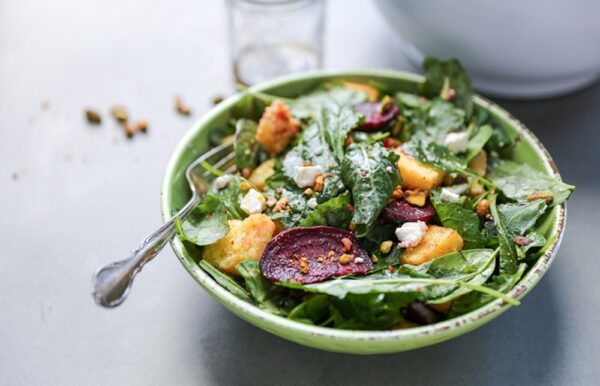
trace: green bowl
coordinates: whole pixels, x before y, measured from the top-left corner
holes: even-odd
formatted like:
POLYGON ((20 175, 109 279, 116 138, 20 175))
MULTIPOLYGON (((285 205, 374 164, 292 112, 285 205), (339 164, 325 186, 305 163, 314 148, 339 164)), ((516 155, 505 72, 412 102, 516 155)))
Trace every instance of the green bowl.
MULTIPOLYGON (((498 299, 477 310, 453 319, 431 325, 401 330, 381 331, 365 331, 343 330, 307 325, 268 313, 251 304, 240 299, 223 288, 197 265, 198 257, 197 250, 185 246, 176 236, 171 242, 172 248, 184 267, 199 284, 234 314, 254 325, 278 336, 303 345, 330 351, 359 354, 372 354, 398 352, 435 344, 467 333, 497 317, 511 306, 503 300, 498 299)), ((162 188, 162 216, 166 220, 189 200, 190 193, 184 173, 186 166, 208 149, 208 140, 210 131, 227 124, 232 110, 241 99, 243 95, 237 94, 220 103, 198 121, 179 143, 168 165, 162 188)), ((284 77, 256 86, 251 89, 285 97, 298 96, 323 82, 335 79, 360 80, 374 80, 387 85, 394 89, 407 92, 416 92, 423 79, 420 75, 394 71, 375 70, 371 71, 317 71, 284 77)), ((475 96, 476 105, 489 111, 512 136, 520 136, 521 140, 515 150, 513 160, 524 162, 545 173, 560 178, 557 168, 547 151, 540 142, 524 125, 503 109, 480 96, 475 96)), ((566 218, 566 208, 562 205, 555 207, 544 219, 540 229, 548 237, 555 235, 556 241, 507 295, 520 300, 537 284, 548 269, 556 254, 563 235, 566 218)))

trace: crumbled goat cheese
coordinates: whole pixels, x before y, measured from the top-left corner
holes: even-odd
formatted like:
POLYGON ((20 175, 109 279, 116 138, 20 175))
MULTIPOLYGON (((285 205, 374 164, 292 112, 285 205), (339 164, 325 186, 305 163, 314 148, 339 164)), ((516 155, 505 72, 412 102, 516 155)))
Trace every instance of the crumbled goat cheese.
POLYGON ((354 260, 354 263, 360 264, 358 263, 364 263, 364 258, 360 257, 356 257, 354 260))
POLYGON ((440 199, 441 201, 451 203, 455 203, 459 202, 460 198, 460 195, 454 191, 450 189, 446 188, 442 188, 441 190, 440 199))
POLYGON ((316 177, 323 174, 323 172, 320 166, 296 166, 296 175, 294 179, 298 187, 303 188, 311 187, 315 185, 315 181, 316 177))
POLYGON ((466 151, 468 143, 469 136, 467 132, 455 132, 447 134, 444 140, 444 145, 452 152, 456 154, 466 151))
POLYGON ((396 229, 395 234, 400 242, 397 246, 404 248, 410 248, 414 247, 420 243, 424 236, 428 228, 425 222, 418 221, 416 222, 409 222, 405 223, 400 227, 396 229))
POLYGON ((230 175, 222 175, 224 176, 220 176, 215 179, 215 185, 218 190, 224 189, 228 185, 232 178, 232 176, 230 175))
POLYGON ((313 209, 316 208, 317 204, 318 204, 316 198, 313 197, 307 201, 307 206, 309 209, 313 209))
POLYGON ((240 206, 243 211, 248 214, 255 214, 263 212, 266 206, 266 200, 263 194, 254 189, 250 189, 246 195, 245 195, 241 201, 240 206))

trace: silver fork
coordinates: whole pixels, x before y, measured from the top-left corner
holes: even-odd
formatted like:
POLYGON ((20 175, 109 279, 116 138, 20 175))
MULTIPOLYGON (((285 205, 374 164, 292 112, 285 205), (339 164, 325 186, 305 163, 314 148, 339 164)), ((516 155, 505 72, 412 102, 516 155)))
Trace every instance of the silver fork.
POLYGON ((235 169, 235 155, 232 150, 234 141, 230 141, 214 148, 205 153, 190 164, 186 170, 186 175, 192 194, 190 200, 168 221, 155 231, 146 237, 131 253, 127 258, 114 262, 102 267, 94 274, 92 284, 92 296, 98 305, 109 308, 118 306, 126 299, 136 274, 140 272, 143 266, 156 256, 175 233, 175 219, 183 220, 203 199, 213 175, 203 167, 203 163, 207 163, 215 168, 227 173, 233 173, 235 169))

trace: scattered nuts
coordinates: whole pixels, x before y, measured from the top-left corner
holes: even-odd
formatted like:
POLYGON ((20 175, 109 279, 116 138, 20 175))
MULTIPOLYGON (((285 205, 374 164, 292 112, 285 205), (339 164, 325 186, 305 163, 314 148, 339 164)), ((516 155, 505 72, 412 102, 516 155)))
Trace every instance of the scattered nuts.
POLYGON ((377 263, 378 259, 378 257, 374 254, 372 255, 371 256, 371 260, 373 263, 377 263))
POLYGON ((387 240, 389 241, 386 241, 382 242, 379 249, 382 254, 384 254, 384 255, 389 253, 393 245, 393 241, 387 240))
POLYGON ((323 190, 324 186, 325 175, 320 175, 315 178, 315 183, 314 188, 315 191, 320 192, 323 190))
POLYGON ((217 95, 212 98, 212 104, 215 105, 219 104, 220 103, 224 100, 224 97, 221 95, 217 95))
POLYGON ((313 190, 311 188, 307 188, 304 192, 304 194, 308 196, 312 196, 313 194, 313 190))
POLYGON ((309 272, 309 268, 308 259, 305 257, 301 257, 300 260, 300 271, 304 274, 308 273, 309 272))
POLYGON ((142 119, 137 122, 135 126, 137 132, 147 133, 148 123, 146 119, 142 119))
POLYGON ((396 199, 400 199, 404 197, 404 195, 403 190, 401 185, 398 185, 394 190, 392 193, 392 198, 396 199))
POLYGON ((97 125, 101 124, 101 117, 99 113, 95 110, 91 109, 86 109, 85 111, 85 115, 88 122, 88 123, 92 124, 97 125))
POLYGON ((175 107, 177 112, 182 115, 187 116, 191 115, 191 108, 183 103, 182 98, 178 95, 177 94, 174 98, 175 102, 175 107))
POLYGON ((242 181, 240 184, 240 189, 243 191, 249 191, 251 189, 251 185, 247 182, 246 181, 242 181))
POLYGON ((478 216, 483 218, 487 216, 490 212, 490 204, 489 200, 486 199, 480 200, 476 206, 476 212, 478 216))
POLYGON ((351 240, 345 237, 341 239, 341 242, 343 246, 343 250, 344 252, 348 252, 352 249, 352 245, 353 245, 351 240))
POLYGON ((355 255, 343 253, 345 254, 340 255, 339 260, 340 264, 344 265, 349 263, 353 261, 354 260, 354 256, 355 255))
POLYGON ((532 192, 527 198, 528 201, 533 201, 539 199, 543 199, 548 205, 552 202, 554 197, 552 192, 532 192))
POLYGON ((129 116, 128 112, 124 106, 116 105, 111 108, 110 112, 113 117, 120 123, 128 122, 129 116))
POLYGON ((533 241, 533 240, 527 237, 518 235, 513 237, 513 241, 516 242, 514 243, 520 246, 525 246, 532 243, 533 241))
POLYGON ((127 137, 128 138, 132 138, 134 134, 135 134, 137 130, 135 125, 129 122, 124 122, 123 127, 124 130, 127 137))
POLYGON ((273 209, 274 212, 280 212, 284 211, 288 209, 288 198, 284 197, 277 201, 273 209))

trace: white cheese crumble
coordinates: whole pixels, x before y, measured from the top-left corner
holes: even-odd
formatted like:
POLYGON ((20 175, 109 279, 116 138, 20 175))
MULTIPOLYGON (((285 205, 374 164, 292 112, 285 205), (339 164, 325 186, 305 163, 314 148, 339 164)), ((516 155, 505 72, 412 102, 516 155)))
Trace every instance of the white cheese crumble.
POLYGON ((356 257, 354 260, 354 262, 358 264, 360 263, 364 263, 364 258, 360 257, 356 257))
POLYGON ((220 176, 215 179, 215 185, 218 190, 224 189, 230 182, 232 178, 232 176, 230 175, 222 175, 224 176, 220 176))
POLYGON ((263 194, 254 189, 250 189, 246 195, 245 195, 241 201, 240 206, 243 211, 248 214, 255 214, 263 212, 266 207, 266 200, 263 194))
POLYGON ((307 207, 310 209, 315 209, 318 204, 316 198, 313 197, 307 201, 307 207))
POLYGON ((447 134, 444 140, 444 145, 452 152, 456 154, 461 153, 466 151, 468 143, 469 136, 467 132, 456 132, 447 134))
POLYGON ((315 185, 315 181, 316 177, 323 174, 323 172, 320 166, 296 166, 296 175, 294 179, 298 187, 303 188, 312 187, 315 185))
POLYGON ((441 191, 440 196, 440 200, 444 202, 453 203, 458 203, 460 199, 460 195, 454 191, 450 189, 446 188, 442 188, 441 191))
POLYGON ((397 246, 404 248, 411 248, 416 246, 420 243, 424 236, 428 228, 425 222, 421 221, 415 222, 409 222, 405 223, 400 227, 396 229, 395 234, 400 242, 397 246))
POLYGON ((461 195, 467 192, 468 188, 469 185, 465 183, 463 184, 459 184, 444 188, 445 189, 450 190, 450 191, 459 195, 461 195))

